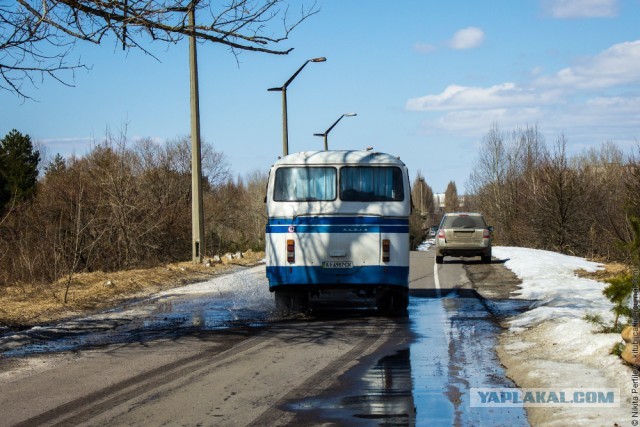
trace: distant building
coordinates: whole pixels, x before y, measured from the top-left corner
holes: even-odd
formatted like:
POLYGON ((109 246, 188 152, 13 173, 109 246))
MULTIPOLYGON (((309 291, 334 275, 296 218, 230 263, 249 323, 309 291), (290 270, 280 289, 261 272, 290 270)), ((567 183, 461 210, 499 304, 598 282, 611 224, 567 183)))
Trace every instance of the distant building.
POLYGON ((443 193, 434 193, 434 214, 443 214, 444 212, 445 200, 445 194, 443 193))

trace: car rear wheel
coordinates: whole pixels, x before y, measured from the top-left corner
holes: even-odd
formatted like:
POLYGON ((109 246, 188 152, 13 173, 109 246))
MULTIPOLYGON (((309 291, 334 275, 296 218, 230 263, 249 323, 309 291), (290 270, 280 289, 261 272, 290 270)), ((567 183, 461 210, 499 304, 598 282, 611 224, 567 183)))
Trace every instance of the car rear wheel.
POLYGON ((444 256, 436 256, 436 263, 439 264, 443 264, 444 256))

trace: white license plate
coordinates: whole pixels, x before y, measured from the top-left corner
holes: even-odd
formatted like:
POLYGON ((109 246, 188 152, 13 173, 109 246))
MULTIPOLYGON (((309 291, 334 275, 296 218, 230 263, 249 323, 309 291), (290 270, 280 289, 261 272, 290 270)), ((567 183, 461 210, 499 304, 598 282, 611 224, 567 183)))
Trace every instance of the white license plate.
POLYGON ((324 261, 322 265, 323 268, 344 269, 352 268, 353 266, 353 262, 351 261, 324 261))

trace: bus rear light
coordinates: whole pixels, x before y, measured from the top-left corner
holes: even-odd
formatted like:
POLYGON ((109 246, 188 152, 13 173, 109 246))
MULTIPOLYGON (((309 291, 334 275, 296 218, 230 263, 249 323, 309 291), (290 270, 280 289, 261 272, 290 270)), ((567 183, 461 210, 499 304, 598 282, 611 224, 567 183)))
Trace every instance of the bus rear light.
POLYGON ((293 239, 288 239, 287 242, 287 262, 290 263, 295 263, 295 243, 293 239))
POLYGON ((385 238, 382 242, 382 261, 385 262, 389 262, 390 260, 390 240, 386 239, 385 238))

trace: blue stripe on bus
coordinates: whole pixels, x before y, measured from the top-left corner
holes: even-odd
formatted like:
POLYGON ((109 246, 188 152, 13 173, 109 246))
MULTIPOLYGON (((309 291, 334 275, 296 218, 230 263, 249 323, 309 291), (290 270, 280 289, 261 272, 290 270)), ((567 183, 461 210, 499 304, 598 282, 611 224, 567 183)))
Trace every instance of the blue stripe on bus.
POLYGON ((373 217, 328 217, 298 217, 294 219, 288 218, 270 218, 266 227, 266 233, 289 233, 293 232, 304 233, 378 233, 382 232, 393 233, 409 233, 409 224, 408 219, 373 217))
POLYGON ((297 233, 378 233, 382 232, 391 233, 409 233, 409 226, 379 226, 375 225, 365 226, 325 225, 327 226, 302 226, 296 225, 292 231, 290 228, 292 226, 267 226, 266 231, 267 234, 290 233, 294 231, 297 233))
POLYGON ((409 220, 406 218, 387 218, 376 216, 365 216, 361 217, 355 216, 322 216, 318 217, 302 216, 294 218, 268 218, 268 225, 333 225, 337 224, 344 225, 366 225, 370 224, 385 225, 408 225, 409 220))
POLYGON ((326 269, 319 266, 288 266, 284 267, 266 266, 266 273, 271 288, 280 285, 338 285, 342 284, 370 286, 383 285, 394 285, 408 287, 409 275, 409 266, 363 266, 350 269, 326 269))

